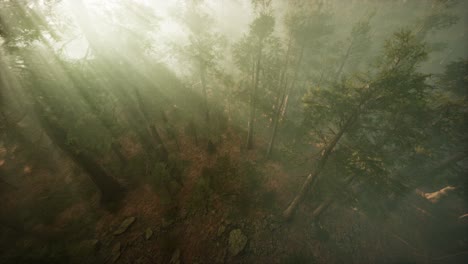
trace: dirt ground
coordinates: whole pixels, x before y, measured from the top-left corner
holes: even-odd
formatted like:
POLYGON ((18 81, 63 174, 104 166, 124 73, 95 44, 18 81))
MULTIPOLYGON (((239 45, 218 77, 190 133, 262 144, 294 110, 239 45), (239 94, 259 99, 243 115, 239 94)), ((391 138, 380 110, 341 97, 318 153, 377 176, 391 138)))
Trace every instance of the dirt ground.
MULTIPOLYGON (((60 169, 54 172, 36 165, 23 164, 16 173, 20 179, 14 186, 2 184, 1 200, 0 249, 2 263, 415 263, 460 263, 466 259, 466 254, 454 252, 455 256, 442 252, 428 251, 430 247, 422 242, 428 239, 426 229, 436 222, 435 216, 428 216, 407 206, 415 204, 408 199, 394 218, 376 220, 368 217, 360 211, 335 204, 323 214, 319 221, 312 221, 312 212, 317 204, 306 202, 301 206, 291 222, 283 222, 279 216, 306 175, 309 164, 296 165, 286 164, 273 160, 263 160, 257 151, 240 151, 240 137, 228 133, 223 136, 232 138, 225 144, 218 144, 216 154, 208 154, 188 138, 181 138, 179 159, 186 162, 182 175, 183 187, 169 180, 166 195, 162 194, 149 183, 127 183, 128 189, 125 197, 115 209, 104 208, 99 202, 99 196, 87 177, 65 158, 59 158, 60 169), (228 160, 223 167, 219 167, 220 160, 228 160), (240 230, 240 238, 235 236, 233 230, 240 230), (407 210, 406 218, 400 217, 403 210, 407 210), (222 176, 217 174, 226 170, 231 172, 222 176), (116 235, 119 228, 125 231, 116 235), (127 227, 124 221, 131 222, 127 227), (215 179, 220 176, 221 183, 215 179)), ((450 250, 466 247, 466 236, 462 236, 450 250)), ((129 159, 138 159, 138 147, 134 147, 130 146, 129 159)), ((1 164, 22 164, 19 156, 17 161, 9 160, 1 164)))

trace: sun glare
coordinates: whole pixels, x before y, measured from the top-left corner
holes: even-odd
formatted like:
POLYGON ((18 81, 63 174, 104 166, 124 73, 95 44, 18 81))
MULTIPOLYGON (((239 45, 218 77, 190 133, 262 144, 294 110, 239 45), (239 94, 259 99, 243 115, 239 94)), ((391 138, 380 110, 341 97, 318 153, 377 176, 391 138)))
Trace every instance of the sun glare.
MULTIPOLYGON (((122 10, 122 2, 115 0, 110 1, 90 0, 84 0, 81 5, 73 1, 66 3, 63 9, 66 12, 73 18, 80 21, 85 27, 89 27, 103 37, 105 42, 112 43, 118 43, 122 40, 112 32, 112 25, 119 25, 119 18, 116 13, 126 16, 125 10, 122 10)), ((163 50, 173 42, 179 42, 185 40, 185 34, 184 29, 174 18, 172 13, 178 0, 171 0, 167 1, 163 0, 154 1, 140 0, 134 0, 135 3, 144 5, 155 14, 158 20, 158 22, 151 31, 151 35, 156 36, 153 41, 152 46, 157 47, 163 50)), ((80 27, 76 27, 71 39, 65 43, 63 49, 68 57, 75 59, 83 58, 87 54, 88 44, 84 35, 81 31, 80 27)))

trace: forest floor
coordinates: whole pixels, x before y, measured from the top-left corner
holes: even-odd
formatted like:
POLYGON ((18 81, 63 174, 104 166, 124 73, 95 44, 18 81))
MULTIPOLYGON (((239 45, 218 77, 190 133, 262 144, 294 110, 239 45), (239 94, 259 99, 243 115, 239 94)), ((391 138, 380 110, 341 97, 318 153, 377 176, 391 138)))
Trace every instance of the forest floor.
MULTIPOLYGON (((300 157, 292 157, 290 163, 264 159, 260 147, 252 151, 240 151, 241 139, 236 133, 229 131, 222 136, 230 140, 222 140, 214 154, 208 154, 203 147, 198 146, 189 138, 180 138, 178 158, 184 162, 182 186, 169 179, 165 184, 166 188, 155 188, 151 181, 138 184, 128 183, 128 191, 117 209, 109 210, 100 205, 98 196, 88 178, 65 159, 61 169, 54 172, 40 167, 22 166, 21 184, 16 187, 5 187, 1 194, 1 226, 0 231, 1 263, 385 263, 393 263, 404 260, 423 260, 429 253, 420 250, 412 243, 392 229, 392 225, 384 221, 372 221, 360 212, 344 207, 339 210, 328 210, 319 223, 310 221, 314 204, 306 202, 301 206, 292 221, 285 223, 280 220, 281 211, 289 202, 307 174, 310 164, 297 162, 300 157)), ((129 158, 138 159, 138 148, 129 146, 129 158)))

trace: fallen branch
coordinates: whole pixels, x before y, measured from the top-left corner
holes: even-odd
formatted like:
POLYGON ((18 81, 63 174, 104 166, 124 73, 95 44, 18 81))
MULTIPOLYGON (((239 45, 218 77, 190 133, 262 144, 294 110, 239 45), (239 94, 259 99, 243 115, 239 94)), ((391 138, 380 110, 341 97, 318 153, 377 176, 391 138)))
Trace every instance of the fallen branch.
POLYGON ((443 197, 447 196, 449 192, 450 192, 456 189, 456 188, 452 186, 448 186, 443 188, 438 191, 430 193, 426 193, 418 189, 415 190, 417 194, 426 199, 432 203, 436 203, 443 197))

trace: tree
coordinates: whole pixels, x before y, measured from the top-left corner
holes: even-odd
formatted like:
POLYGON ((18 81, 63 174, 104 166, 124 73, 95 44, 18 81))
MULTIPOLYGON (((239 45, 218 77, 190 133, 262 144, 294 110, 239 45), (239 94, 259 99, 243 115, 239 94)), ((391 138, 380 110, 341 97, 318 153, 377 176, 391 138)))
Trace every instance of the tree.
MULTIPOLYGON (((31 60, 39 64, 44 61, 42 55, 52 51, 51 46, 45 39, 43 35, 47 33, 54 36, 54 32, 53 21, 45 19, 44 12, 39 6, 33 5, 24 6, 18 2, 11 2, 4 3, 10 12, 7 12, 8 15, 17 14, 20 22, 14 25, 10 24, 10 20, 2 20, 1 38, 6 39, 4 43, 11 56, 19 58, 21 62, 20 73, 23 80, 19 81, 14 86, 12 80, 16 78, 18 74, 12 71, 2 67, 1 81, 2 85, 16 89, 22 86, 28 92, 33 96, 33 103, 35 112, 43 129, 49 137, 59 148, 70 156, 80 167, 84 169, 101 193, 103 202, 112 202, 117 200, 122 197, 123 191, 123 187, 98 164, 95 159, 72 143, 67 136, 67 132, 57 120, 57 113, 51 110, 57 107, 60 107, 56 100, 56 94, 47 93, 44 88, 45 86, 43 80, 38 76, 43 73, 34 68, 31 60), (45 47, 45 51, 35 46, 34 41, 41 41, 45 47), (20 50, 16 48, 25 45, 28 49, 20 50), (35 19, 30 21, 31 17, 35 19)), ((52 1, 45 6, 46 11, 50 11, 53 6, 54 2, 52 1)), ((56 83, 52 85, 49 81, 48 86, 56 86, 56 83)), ((2 99, 6 95, 2 92, 2 99)))
MULTIPOLYGON (((106 93, 106 88, 110 83, 115 88, 110 96, 114 97, 117 101, 119 107, 123 108, 123 113, 127 116, 126 120, 129 124, 129 128, 134 128, 138 138, 146 153, 150 157, 155 157, 159 162, 167 163, 168 159, 168 154, 161 137, 155 126, 152 122, 137 87, 133 84, 138 80, 146 80, 147 78, 138 71, 128 71, 128 69, 136 66, 129 60, 121 60, 117 66, 114 61, 115 56, 119 53, 118 48, 126 50, 130 50, 133 55, 147 62, 147 60, 144 56, 144 52, 148 47, 148 31, 156 23, 154 15, 150 12, 145 12, 144 6, 139 6, 135 3, 122 2, 123 8, 128 8, 133 11, 133 16, 124 18, 130 21, 129 25, 138 26, 149 24, 150 28, 143 27, 145 30, 138 32, 138 41, 136 41, 134 34, 129 34, 124 25, 117 26, 115 30, 119 31, 121 36, 124 41, 116 44, 114 48, 109 48, 104 41, 104 36, 95 30, 88 22, 88 10, 82 1, 77 1, 72 3, 74 8, 78 9, 83 16, 77 17, 77 23, 85 36, 91 50, 96 58, 93 60, 93 70, 100 73, 105 82, 94 83, 91 87, 99 87, 102 92, 106 93), (143 123, 143 129, 140 128, 143 123), (149 140, 150 144, 146 144, 149 140)), ((86 99, 94 113, 97 115, 110 131, 114 131, 112 128, 113 124, 102 116, 90 92, 85 90, 88 88, 77 81, 75 84, 79 90, 80 94, 86 99)), ((116 149, 117 142, 115 142, 111 145, 116 149)), ((145 85, 150 85, 148 81, 145 81, 145 85)))
MULTIPOLYGON (((353 27, 350 35, 347 41, 347 47, 340 61, 338 69, 334 78, 337 83, 341 76, 346 65, 351 58, 357 56, 362 57, 367 50, 369 49, 370 45, 370 29, 371 31, 370 21, 374 14, 372 14, 362 20, 357 22, 353 27)), ((355 59, 356 63, 360 61, 355 59)), ((356 65, 353 66, 356 67, 356 65)))
POLYGON ((307 106, 306 121, 313 126, 313 130, 317 140, 316 144, 322 149, 314 170, 307 177, 301 189, 283 213, 284 218, 289 219, 313 183, 320 179, 321 174, 326 170, 326 166, 330 158, 344 152, 345 165, 356 174, 368 175, 369 178, 379 174, 379 182, 373 178, 376 183, 393 181, 387 172, 388 164, 395 164, 405 161, 389 159, 384 153, 407 150, 423 139, 417 127, 424 124, 420 114, 425 111, 425 101, 430 86, 425 83, 427 76, 417 72, 417 67, 427 56, 424 45, 419 42, 413 33, 404 30, 394 34, 385 44, 382 59, 377 65, 377 69, 369 73, 369 76, 359 75, 354 79, 326 88, 317 87, 304 99, 307 106))
POLYGON ((246 73, 248 77, 251 89, 250 90, 250 96, 248 124, 248 132, 246 145, 247 149, 253 149, 255 119, 257 104, 257 92, 261 78, 260 78, 262 66, 262 61, 264 54, 265 43, 274 31, 275 20, 272 15, 262 11, 250 25, 250 29, 248 34, 243 36, 243 37, 235 47, 234 54, 235 54, 237 63, 242 71, 246 73))
POLYGON ((218 59, 219 61, 220 53, 225 38, 220 34, 212 30, 213 22, 213 18, 208 15, 202 8, 202 4, 195 1, 187 4, 186 8, 180 16, 179 19, 188 30, 189 34, 189 44, 183 47, 177 47, 178 52, 193 65, 195 71, 201 85, 204 102, 205 114, 205 121, 209 124, 210 117, 208 103, 208 87, 207 78, 210 72, 216 70, 218 59))
POLYGON ((305 79, 304 75, 315 68, 315 64, 311 64, 310 67, 303 67, 304 58, 314 57, 316 52, 317 48, 322 46, 326 37, 333 33, 334 29, 330 22, 331 18, 330 13, 319 4, 317 6, 308 4, 302 1, 299 1, 290 5, 290 11, 285 18, 284 23, 286 27, 287 41, 288 42, 286 56, 284 60, 284 67, 281 71, 277 99, 274 108, 275 110, 272 118, 273 122, 272 130, 266 156, 269 157, 273 150, 279 124, 284 117, 289 103, 291 94, 301 80, 305 79))

